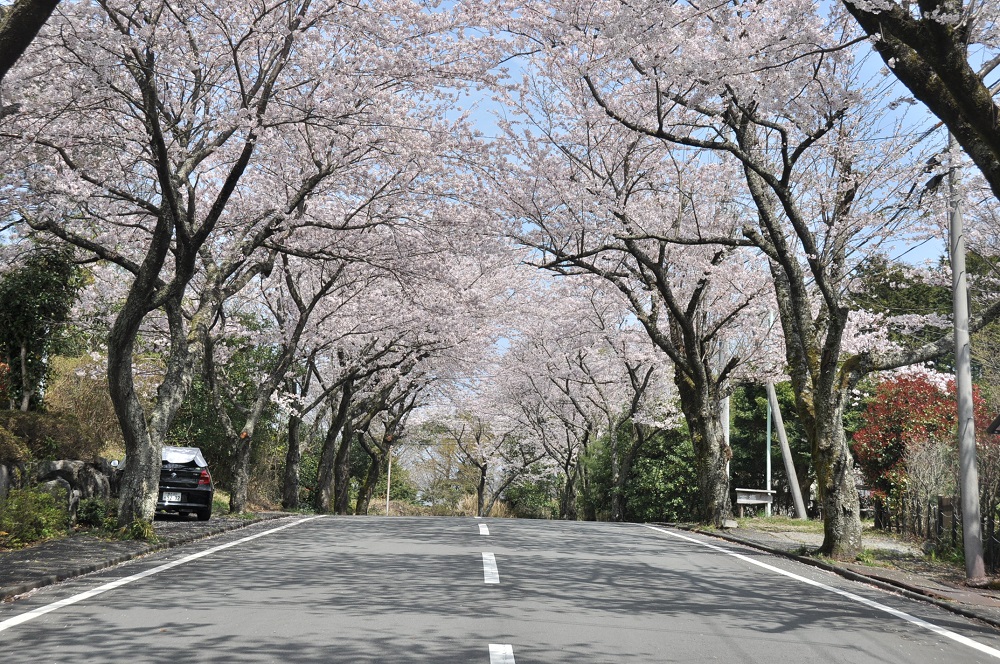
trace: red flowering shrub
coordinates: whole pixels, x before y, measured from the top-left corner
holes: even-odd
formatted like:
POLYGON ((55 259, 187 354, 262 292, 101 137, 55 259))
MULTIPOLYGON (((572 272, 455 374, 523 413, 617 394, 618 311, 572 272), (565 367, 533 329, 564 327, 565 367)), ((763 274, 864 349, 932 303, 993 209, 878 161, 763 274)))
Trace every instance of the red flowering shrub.
MULTIPOLYGON (((956 438, 957 406, 954 379, 922 373, 899 375, 879 383, 863 414, 861 427, 853 436, 852 448, 859 467, 869 487, 883 499, 906 487, 906 471, 903 462, 908 448, 930 441, 938 441, 954 445, 956 438)), ((978 389, 974 385, 973 400, 977 440, 982 443, 995 442, 985 431, 992 418, 978 389)))

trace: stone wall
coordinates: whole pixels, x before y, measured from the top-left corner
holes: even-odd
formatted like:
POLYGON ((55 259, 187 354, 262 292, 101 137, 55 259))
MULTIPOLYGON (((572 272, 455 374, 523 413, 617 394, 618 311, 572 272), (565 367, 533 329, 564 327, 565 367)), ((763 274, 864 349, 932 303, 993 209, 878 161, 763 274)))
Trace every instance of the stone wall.
POLYGON ((76 511, 80 500, 91 498, 108 500, 112 498, 111 481, 112 469, 106 461, 95 463, 73 460, 57 460, 22 464, 0 465, 0 504, 4 501, 10 490, 31 487, 37 487, 54 492, 65 492, 71 517, 75 518, 76 511))

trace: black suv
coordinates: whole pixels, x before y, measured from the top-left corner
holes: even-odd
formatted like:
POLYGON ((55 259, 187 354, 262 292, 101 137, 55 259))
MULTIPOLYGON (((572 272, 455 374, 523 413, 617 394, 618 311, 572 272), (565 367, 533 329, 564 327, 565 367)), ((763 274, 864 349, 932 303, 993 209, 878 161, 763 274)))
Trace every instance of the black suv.
POLYGON ((162 468, 160 476, 158 498, 156 511, 178 513, 184 516, 194 512, 199 520, 209 520, 211 516, 214 488, 208 465, 199 448, 163 446, 162 451, 162 468))

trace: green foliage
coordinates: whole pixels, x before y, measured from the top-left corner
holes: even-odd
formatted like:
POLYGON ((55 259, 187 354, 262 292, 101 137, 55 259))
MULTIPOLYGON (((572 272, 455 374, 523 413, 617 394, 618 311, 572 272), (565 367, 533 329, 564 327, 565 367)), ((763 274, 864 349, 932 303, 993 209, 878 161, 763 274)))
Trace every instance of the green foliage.
POLYGON ((0 425, 0 463, 10 464, 22 462, 30 460, 31 456, 30 451, 24 441, 12 434, 9 430, 0 425))
MULTIPOLYGON (((167 437, 170 445, 199 447, 209 462, 216 486, 228 491, 233 487, 236 451, 233 443, 227 436, 216 411, 208 382, 196 376, 183 406, 175 417, 167 437)), ((273 349, 250 345, 243 339, 235 339, 230 342, 233 346, 233 352, 225 365, 226 380, 232 389, 232 394, 223 396, 224 406, 237 429, 243 423, 255 397, 261 370, 275 359, 273 349)), ((256 425, 251 452, 251 477, 274 475, 267 473, 255 473, 256 468, 262 464, 270 466, 276 456, 284 459, 284 445, 279 430, 282 421, 275 406, 268 406, 256 425)), ((269 487, 269 493, 276 491, 276 483, 269 487)), ((265 497, 276 501, 278 495, 265 497)))
POLYGON ((69 526, 69 516, 66 506, 66 497, 64 493, 60 496, 41 489, 31 488, 27 489, 12 489, 8 494, 7 498, 0 506, 0 545, 13 547, 17 547, 66 534, 69 526))
MULTIPOLYGON (((731 488, 763 489, 766 485, 767 423, 768 412, 766 390, 763 385, 747 384, 738 387, 731 396, 730 404, 732 419, 730 442, 734 454, 730 464, 731 488)), ((785 428, 800 488, 808 488, 812 477, 811 450, 796 413, 794 394, 789 382, 774 385, 785 428)), ((776 507, 791 507, 792 500, 777 433, 772 429, 772 439, 770 445, 772 472, 772 488, 778 492, 775 497, 776 507)), ((809 493, 803 491, 804 498, 809 493)))
MULTIPOLYGON (((18 438, 27 450, 33 460, 65 459, 95 460, 100 454, 102 442, 82 428, 76 416, 66 413, 29 412, 23 413, 18 411, 0 410, 0 426, 18 438)), ((4 444, 0 440, 0 448, 4 444)))
POLYGON ((80 501, 77 511, 77 524, 79 525, 111 531, 115 529, 117 517, 117 505, 114 501, 104 500, 97 498, 87 498, 80 501))
POLYGON ((539 475, 534 473, 530 473, 511 484, 504 493, 504 499, 514 516, 518 518, 537 518, 548 519, 555 518, 558 514, 558 504, 555 497, 557 493, 557 478, 553 475, 539 475))
POLYGON ((675 429, 663 431, 654 435, 635 461, 632 478, 625 488, 626 519, 634 522, 679 521, 695 520, 699 507, 699 500, 694 449, 685 424, 675 429))
POLYGON ((229 495, 216 489, 213 495, 213 514, 223 514, 229 511, 229 495))
POLYGON ((320 457, 322 449, 322 438, 317 431, 312 431, 310 436, 302 435, 303 450, 300 458, 299 471, 299 503, 301 507, 312 506, 313 498, 318 482, 320 457))
POLYGON ((68 254, 50 249, 37 249, 27 255, 23 262, 0 278, 0 357, 9 367, 9 396, 14 403, 20 402, 26 392, 30 393, 29 408, 38 408, 49 370, 48 357, 58 351, 63 331, 72 306, 83 283, 82 272, 72 263, 68 254))
MULTIPOLYGON (((406 468, 399 465, 395 456, 391 458, 392 469, 390 501, 415 502, 419 488, 412 478, 410 471, 406 468)), ((387 476, 384 467, 379 481, 374 490, 372 500, 385 496, 387 476)))
POLYGON ((169 445, 200 448, 209 463, 214 483, 217 487, 227 491, 232 487, 232 466, 235 456, 235 451, 214 409, 211 392, 206 382, 199 377, 195 377, 184 403, 176 415, 168 432, 167 439, 169 445))

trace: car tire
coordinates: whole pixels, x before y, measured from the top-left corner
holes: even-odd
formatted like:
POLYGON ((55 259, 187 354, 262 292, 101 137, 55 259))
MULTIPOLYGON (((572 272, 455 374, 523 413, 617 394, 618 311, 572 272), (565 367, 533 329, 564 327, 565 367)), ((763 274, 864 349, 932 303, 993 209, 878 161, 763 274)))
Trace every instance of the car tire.
POLYGON ((208 521, 211 517, 212 510, 210 508, 206 509, 198 510, 196 511, 197 519, 200 521, 208 521))

